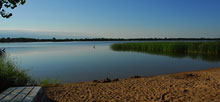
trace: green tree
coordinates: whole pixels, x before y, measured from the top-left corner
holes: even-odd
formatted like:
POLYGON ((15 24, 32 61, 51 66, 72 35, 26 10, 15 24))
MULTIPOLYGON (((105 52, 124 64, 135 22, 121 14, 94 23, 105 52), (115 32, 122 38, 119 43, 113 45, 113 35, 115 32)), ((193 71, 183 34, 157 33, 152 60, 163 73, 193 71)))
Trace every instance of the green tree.
POLYGON ((0 0, 0 13, 3 18, 8 18, 12 16, 12 13, 7 12, 5 9, 13 9, 17 7, 19 5, 24 5, 26 1, 27 0, 0 0))
POLYGON ((51 39, 55 41, 57 39, 54 37, 51 39))

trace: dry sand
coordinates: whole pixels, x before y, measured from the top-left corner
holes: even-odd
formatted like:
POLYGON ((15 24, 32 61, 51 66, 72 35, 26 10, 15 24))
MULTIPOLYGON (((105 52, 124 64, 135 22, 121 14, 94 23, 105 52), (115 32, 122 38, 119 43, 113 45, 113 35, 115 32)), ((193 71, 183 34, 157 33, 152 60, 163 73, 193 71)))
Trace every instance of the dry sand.
POLYGON ((162 75, 150 77, 134 78, 123 79, 119 79, 119 81, 107 83, 88 82, 74 83, 64 84, 55 86, 45 87, 45 90, 49 98, 52 100, 60 102, 184 102, 182 101, 191 102, 220 102, 220 68, 212 68, 212 69, 197 71, 178 73, 166 75, 162 75))

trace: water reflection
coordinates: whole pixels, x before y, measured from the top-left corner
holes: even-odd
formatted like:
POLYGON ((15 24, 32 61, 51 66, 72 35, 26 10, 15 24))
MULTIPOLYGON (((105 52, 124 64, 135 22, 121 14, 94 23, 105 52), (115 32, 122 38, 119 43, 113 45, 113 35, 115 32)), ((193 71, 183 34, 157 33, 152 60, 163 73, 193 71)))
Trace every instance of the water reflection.
POLYGON ((202 59, 203 61, 214 62, 220 62, 220 56, 209 54, 202 54, 196 53, 198 54, 192 53, 181 52, 174 52, 158 51, 146 51, 141 49, 133 48, 126 48, 124 49, 119 47, 115 48, 116 47, 111 47, 112 50, 116 51, 129 52, 127 51, 134 52, 146 53, 148 54, 157 55, 168 56, 172 58, 183 58, 187 57, 193 59, 202 59))

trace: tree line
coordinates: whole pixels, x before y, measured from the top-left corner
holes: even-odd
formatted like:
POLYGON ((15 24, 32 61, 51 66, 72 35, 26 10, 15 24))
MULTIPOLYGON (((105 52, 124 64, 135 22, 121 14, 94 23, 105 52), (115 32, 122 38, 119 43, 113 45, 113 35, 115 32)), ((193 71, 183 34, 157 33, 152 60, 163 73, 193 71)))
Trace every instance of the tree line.
POLYGON ((220 38, 126 38, 128 39, 124 38, 85 38, 71 39, 73 38, 69 39, 70 38, 62 39, 58 39, 54 37, 54 38, 49 39, 45 39, 29 38, 13 38, 7 37, 9 38, 0 38, 0 42, 59 42, 74 41, 179 41, 183 40, 185 41, 189 40, 187 41, 196 40, 215 40, 220 41, 220 38))

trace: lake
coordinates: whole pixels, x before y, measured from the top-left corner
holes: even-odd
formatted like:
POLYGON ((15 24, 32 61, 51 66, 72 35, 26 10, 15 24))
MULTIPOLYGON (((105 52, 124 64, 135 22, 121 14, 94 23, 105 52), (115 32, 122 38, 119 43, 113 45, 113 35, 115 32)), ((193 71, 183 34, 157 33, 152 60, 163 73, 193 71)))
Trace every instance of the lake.
POLYGON ((119 41, 106 41, 96 42, 97 41, 90 42, 83 42, 45 42, 23 43, 0 43, 0 48, 6 48, 6 52, 17 62, 20 67, 24 69, 28 69, 31 76, 38 80, 40 79, 42 80, 46 78, 53 79, 58 78, 62 83, 101 80, 107 77, 112 78, 127 78, 135 75, 142 76, 148 76, 165 74, 179 72, 197 70, 206 69, 216 67, 220 67, 220 61, 206 61, 199 58, 193 59, 189 57, 177 58, 166 56, 150 54, 146 53, 134 52, 125 52, 115 51, 111 50, 110 45, 117 43, 123 43, 119 41))

